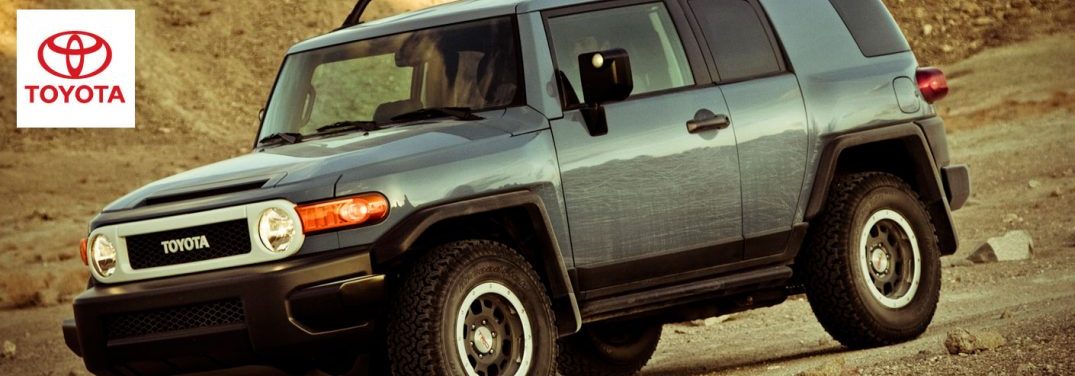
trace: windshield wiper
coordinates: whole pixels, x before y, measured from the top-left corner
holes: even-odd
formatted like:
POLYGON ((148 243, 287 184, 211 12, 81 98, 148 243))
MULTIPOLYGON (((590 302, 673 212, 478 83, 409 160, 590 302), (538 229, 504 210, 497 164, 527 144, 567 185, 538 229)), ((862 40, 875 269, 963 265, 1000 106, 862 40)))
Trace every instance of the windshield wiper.
POLYGON ((467 107, 430 107, 400 114, 392 117, 391 120, 396 122, 403 121, 423 120, 446 116, 468 121, 475 120, 480 120, 484 118, 473 114, 473 110, 467 107))
POLYGON ((259 145, 274 141, 281 140, 289 144, 294 144, 302 141, 302 134, 293 132, 281 132, 277 133, 274 133, 259 140, 257 145, 259 145))
POLYGON ((335 123, 330 124, 317 128, 315 132, 322 133, 331 130, 351 128, 359 129, 368 132, 377 130, 382 128, 379 124, 373 121, 340 121, 335 123))

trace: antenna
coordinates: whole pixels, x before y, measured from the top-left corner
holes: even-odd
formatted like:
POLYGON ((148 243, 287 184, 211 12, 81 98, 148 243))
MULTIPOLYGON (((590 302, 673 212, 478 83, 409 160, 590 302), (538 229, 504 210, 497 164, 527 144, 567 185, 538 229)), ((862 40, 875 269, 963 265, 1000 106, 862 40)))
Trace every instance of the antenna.
POLYGON ((345 19, 343 23, 340 28, 341 29, 356 25, 361 23, 360 19, 365 10, 372 0, 357 0, 357 1, 353 9, 350 13, 345 19))

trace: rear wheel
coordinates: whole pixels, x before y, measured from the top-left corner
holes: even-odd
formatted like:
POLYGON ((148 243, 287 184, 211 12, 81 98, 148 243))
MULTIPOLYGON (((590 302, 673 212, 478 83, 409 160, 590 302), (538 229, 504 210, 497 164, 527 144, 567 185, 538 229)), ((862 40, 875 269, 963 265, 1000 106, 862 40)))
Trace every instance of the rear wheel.
POLYGON ((648 361, 657 347, 662 331, 662 325, 648 322, 618 322, 616 323, 601 323, 584 327, 582 331, 562 340, 558 364, 561 375, 623 376, 636 374, 648 361))
POLYGON ((534 270, 519 254, 501 243, 479 240, 448 243, 435 248, 419 258, 405 275, 393 297, 391 311, 387 319, 387 340, 388 358, 392 373, 396 375, 457 375, 478 376, 553 375, 556 356, 554 317, 543 285, 534 270))
POLYGON ((806 248, 797 261, 812 309, 824 328, 837 340, 849 347, 860 348, 891 344, 913 339, 925 331, 935 312, 940 290, 939 248, 935 230, 927 210, 914 191, 898 177, 883 173, 862 173, 844 177, 837 182, 829 195, 826 211, 817 218, 806 248))

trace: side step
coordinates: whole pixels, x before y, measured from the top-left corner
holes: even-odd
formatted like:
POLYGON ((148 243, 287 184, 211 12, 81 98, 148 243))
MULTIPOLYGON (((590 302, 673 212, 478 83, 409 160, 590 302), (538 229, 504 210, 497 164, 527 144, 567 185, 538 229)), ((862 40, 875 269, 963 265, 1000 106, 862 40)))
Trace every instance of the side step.
POLYGON ((584 322, 590 322, 651 311, 678 305, 758 290, 782 287, 792 275, 792 269, 784 264, 724 276, 617 296, 581 303, 581 313, 584 322))

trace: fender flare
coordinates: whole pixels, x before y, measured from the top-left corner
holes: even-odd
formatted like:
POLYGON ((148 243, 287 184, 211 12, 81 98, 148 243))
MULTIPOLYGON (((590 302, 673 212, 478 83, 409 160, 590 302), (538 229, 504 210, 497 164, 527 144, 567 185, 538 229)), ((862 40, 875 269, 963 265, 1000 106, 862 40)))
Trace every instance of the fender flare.
POLYGON ((907 182, 914 185, 931 216, 938 234, 942 254, 947 255, 953 254, 958 246, 958 240, 951 212, 940 173, 928 141, 921 128, 916 123, 900 123, 835 135, 827 142, 821 154, 804 215, 804 220, 809 221, 818 215, 824 207, 830 185, 835 178, 841 153, 850 148, 879 142, 894 141, 901 142, 911 156, 911 160, 906 163, 912 164, 916 182, 907 182))
POLYGON ((372 246, 371 255, 374 265, 383 265, 397 259, 408 251, 426 231, 441 221, 509 208, 520 208, 525 210, 541 246, 537 253, 548 281, 553 308, 556 313, 558 330, 561 337, 581 331, 582 319, 574 289, 550 220, 541 197, 529 190, 520 190, 461 200, 420 209, 408 216, 378 239, 372 246))

